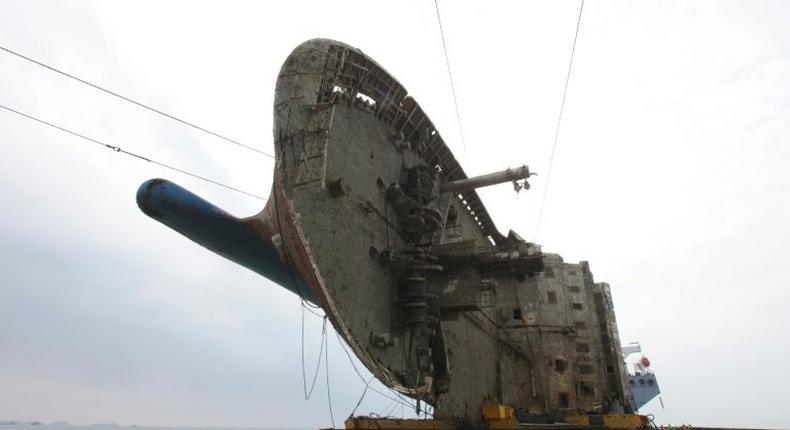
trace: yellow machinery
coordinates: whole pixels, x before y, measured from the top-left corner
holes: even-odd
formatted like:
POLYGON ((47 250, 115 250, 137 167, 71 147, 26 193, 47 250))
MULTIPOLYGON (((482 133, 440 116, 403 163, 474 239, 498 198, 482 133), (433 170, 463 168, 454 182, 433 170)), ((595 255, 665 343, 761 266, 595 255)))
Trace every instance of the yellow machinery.
MULTIPOLYGON (((573 415, 565 417, 563 422, 558 422, 550 424, 523 424, 518 422, 512 407, 493 403, 487 403, 481 406, 482 428, 493 430, 532 429, 611 429, 623 430, 648 428, 649 424, 647 417, 633 414, 617 415, 573 415)), ((351 417, 345 421, 345 430, 453 430, 467 427, 449 418, 436 414, 432 419, 400 419, 388 417, 351 417)))

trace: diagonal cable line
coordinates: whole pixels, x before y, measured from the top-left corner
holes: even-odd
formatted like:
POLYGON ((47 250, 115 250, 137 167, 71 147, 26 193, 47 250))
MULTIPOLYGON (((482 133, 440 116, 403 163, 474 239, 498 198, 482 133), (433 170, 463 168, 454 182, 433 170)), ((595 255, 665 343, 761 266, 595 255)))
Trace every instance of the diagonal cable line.
POLYGON ((87 136, 33 116, 0 104, 0 108, 42 124, 56 129, 71 135, 112 150, 115 152, 124 154, 165 168, 233 191, 264 201, 268 200, 267 199, 249 192, 222 183, 170 165, 133 152, 127 151, 121 148, 87 136))
POLYGON ((584 0, 581 0, 574 38, 570 55, 569 63, 558 117, 556 126, 546 179, 536 225, 535 238, 536 243, 541 225, 543 212, 545 207, 546 197, 549 187, 549 182, 551 175, 555 153, 557 146, 559 133, 564 110, 569 82, 571 75, 572 66, 577 42, 584 4, 584 0))
POLYGON ((446 42, 444 34, 443 27, 438 4, 438 0, 434 0, 438 23, 440 31, 443 49, 452 93, 456 114, 457 121, 459 129, 459 132, 467 164, 469 166, 469 161, 461 119, 459 106, 456 93, 446 42))
POLYGON ((130 103, 178 122, 185 125, 246 149, 270 158, 275 158, 272 155, 216 132, 212 131, 188 121, 167 113, 143 103, 130 98, 83 79, 20 53, 12 50, 0 45, 0 50, 64 76, 130 103))

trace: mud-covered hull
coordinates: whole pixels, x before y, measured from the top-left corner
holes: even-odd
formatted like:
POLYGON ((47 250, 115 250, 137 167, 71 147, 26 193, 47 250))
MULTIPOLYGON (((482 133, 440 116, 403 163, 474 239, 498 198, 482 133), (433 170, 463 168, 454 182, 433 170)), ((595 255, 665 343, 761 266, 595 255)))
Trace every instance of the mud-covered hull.
MULTIPOLYGON (((629 411, 616 327, 607 286, 594 283, 586 264, 568 265, 555 255, 544 256, 539 247, 510 232, 506 237, 499 232, 473 188, 512 179, 517 190, 526 187, 515 180, 530 176, 527 166, 469 180, 436 129, 419 105, 389 73, 358 50, 332 40, 318 39, 302 43, 287 58, 277 79, 274 112, 275 173, 271 195, 261 214, 236 221, 244 228, 225 225, 225 215, 200 208, 213 222, 204 226, 220 227, 226 234, 204 234, 188 210, 168 212, 172 217, 158 219, 210 249, 261 274, 323 308, 335 328, 366 367, 383 383, 464 422, 480 422, 483 403, 510 405, 521 417, 629 411), (228 238, 241 243, 239 249, 225 243, 228 238)), ((149 214, 166 205, 166 201, 146 198, 141 206, 149 214)), ((142 196, 155 195, 142 188, 142 196)), ((181 198, 170 196, 179 206, 181 198)))

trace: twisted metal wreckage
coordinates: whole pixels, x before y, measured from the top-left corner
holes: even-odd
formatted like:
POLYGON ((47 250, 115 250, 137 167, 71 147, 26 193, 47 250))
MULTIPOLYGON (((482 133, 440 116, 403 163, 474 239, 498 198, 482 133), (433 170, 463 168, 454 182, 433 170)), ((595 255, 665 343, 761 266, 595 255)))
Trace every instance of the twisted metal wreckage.
POLYGON ((171 182, 156 178, 141 185, 137 198, 142 211, 207 248, 258 273, 320 307, 363 364, 384 384, 412 398, 435 406, 435 419, 402 421, 353 417, 345 425, 360 428, 452 428, 483 425, 493 428, 514 428, 526 423, 633 428, 647 425, 646 418, 638 415, 629 387, 608 284, 594 282, 588 263, 571 264, 510 232, 505 236, 498 231, 475 189, 509 181, 518 189, 529 188, 527 166, 469 179, 422 108, 385 69, 356 49, 335 41, 319 39, 302 43, 286 60, 277 79, 274 113, 276 165, 271 195, 263 211, 252 217, 237 219, 171 182))

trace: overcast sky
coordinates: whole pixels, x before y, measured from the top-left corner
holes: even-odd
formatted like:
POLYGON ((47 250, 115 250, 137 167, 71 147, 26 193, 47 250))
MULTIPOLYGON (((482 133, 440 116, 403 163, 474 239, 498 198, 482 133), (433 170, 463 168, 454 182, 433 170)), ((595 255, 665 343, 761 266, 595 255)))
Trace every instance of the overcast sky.
MULTIPOLYGON (((659 377, 665 409, 655 402, 644 408, 662 423, 739 427, 790 427, 787 408, 790 308, 790 182, 790 2, 745 1, 588 1, 585 6, 567 102, 538 242, 570 261, 588 260, 597 280, 611 283, 622 342, 641 341, 659 377)), ((68 420, 75 423, 116 422, 141 425, 311 427, 330 425, 323 373, 312 401, 302 397, 299 300, 293 294, 203 249, 140 213, 134 199, 138 184, 151 177, 167 177, 240 216, 259 212, 262 202, 122 156, 0 110, 0 419, 68 420)), ((183 2, 135 1, 113 2, 0 0, 0 44, 264 150, 272 150, 272 105, 275 80, 282 61, 302 41, 315 37, 333 38, 358 47, 388 69, 423 106, 469 173, 478 174, 526 162, 538 174, 530 191, 516 195, 508 185, 480 192, 498 227, 533 240, 579 5, 577 1, 513 2, 440 2, 467 146, 461 145, 433 2, 422 0, 395 2, 183 2)), ((0 102, 91 136, 265 196, 270 190, 273 162, 0 52, 0 102)), ((363 386, 332 335, 328 352, 335 424, 351 413, 363 386)), ((320 319, 307 315, 306 364, 314 367, 320 336, 320 319)), ((391 401, 369 393, 358 412, 384 412, 391 401)))

